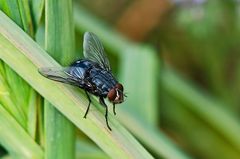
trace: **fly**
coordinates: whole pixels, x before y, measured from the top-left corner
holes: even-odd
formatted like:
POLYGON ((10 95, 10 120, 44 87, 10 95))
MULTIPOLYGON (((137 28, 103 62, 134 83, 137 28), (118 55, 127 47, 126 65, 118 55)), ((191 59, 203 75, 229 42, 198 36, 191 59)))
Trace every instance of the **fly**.
POLYGON ((52 80, 72 85, 76 86, 84 90, 89 101, 88 106, 85 113, 84 118, 86 118, 91 104, 91 99, 89 93, 99 97, 99 103, 105 107, 105 116, 106 124, 109 130, 111 129, 108 123, 108 108, 104 100, 106 97, 113 105, 113 112, 116 116, 115 108, 115 104, 123 103, 124 100, 123 85, 118 82, 112 74, 110 66, 109 61, 105 53, 103 46, 101 42, 96 35, 90 32, 86 32, 84 35, 83 47, 84 57, 86 58, 75 61, 69 67, 57 68, 40 68, 39 70, 40 74, 52 80))

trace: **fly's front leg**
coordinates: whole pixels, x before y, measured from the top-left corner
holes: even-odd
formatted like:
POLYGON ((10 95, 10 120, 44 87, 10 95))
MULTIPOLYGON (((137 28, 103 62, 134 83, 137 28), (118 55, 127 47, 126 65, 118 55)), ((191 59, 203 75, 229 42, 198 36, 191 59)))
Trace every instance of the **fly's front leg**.
POLYGON ((115 103, 113 103, 113 112, 115 116, 116 114, 115 107, 115 103))
POLYGON ((86 93, 89 103, 87 109, 85 113, 84 118, 86 118, 89 111, 90 106, 91 102, 91 99, 88 93, 87 92, 87 91, 84 92, 86 93))
POLYGON ((107 126, 110 131, 112 130, 109 125, 108 122, 108 108, 104 101, 104 100, 101 96, 99 99, 100 104, 104 106, 106 110, 105 113, 105 118, 107 126))

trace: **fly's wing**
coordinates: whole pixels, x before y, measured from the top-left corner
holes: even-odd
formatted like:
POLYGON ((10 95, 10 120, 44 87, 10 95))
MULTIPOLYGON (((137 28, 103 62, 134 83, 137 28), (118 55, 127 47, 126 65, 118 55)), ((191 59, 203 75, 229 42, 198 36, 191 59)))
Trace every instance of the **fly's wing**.
POLYGON ((86 32, 84 35, 84 40, 83 44, 84 56, 85 58, 97 63, 104 69, 108 71, 112 71, 111 70, 110 66, 109 61, 105 53, 103 46, 101 42, 95 34, 90 32, 86 32))
MULTIPOLYGON (((69 72, 71 69, 75 69, 74 67, 66 67, 62 68, 56 67, 50 67, 46 68, 41 68, 38 70, 40 74, 49 79, 56 81, 73 85, 77 86, 81 86, 83 83, 83 79, 84 77, 82 72, 80 71, 79 70, 77 74, 72 74, 69 72)), ((78 69, 77 67, 75 68, 78 69)))

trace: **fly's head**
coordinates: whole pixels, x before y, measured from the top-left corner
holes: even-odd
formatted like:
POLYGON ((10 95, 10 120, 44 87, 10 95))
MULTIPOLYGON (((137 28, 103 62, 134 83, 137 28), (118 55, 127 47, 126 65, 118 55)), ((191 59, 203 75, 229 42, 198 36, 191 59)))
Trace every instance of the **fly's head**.
POLYGON ((125 96, 123 92, 124 89, 123 88, 122 84, 118 83, 117 85, 108 92, 107 96, 110 102, 115 103, 113 104, 118 104, 123 102, 124 100, 124 96, 125 96))

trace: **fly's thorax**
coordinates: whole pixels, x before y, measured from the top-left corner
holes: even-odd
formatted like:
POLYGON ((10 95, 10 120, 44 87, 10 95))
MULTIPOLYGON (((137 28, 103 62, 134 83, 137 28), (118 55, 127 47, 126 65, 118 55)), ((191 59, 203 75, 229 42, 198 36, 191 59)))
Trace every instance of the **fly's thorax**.
POLYGON ((73 77, 78 78, 80 79, 78 80, 82 80, 86 78, 87 78, 89 73, 88 73, 91 68, 95 66, 95 63, 90 61, 91 60, 84 59, 80 59, 82 60, 78 60, 72 63, 69 68, 67 72, 73 77))
POLYGON ((96 65, 98 64, 87 59, 79 59, 81 60, 77 60, 70 65, 72 67, 79 67, 84 69, 88 69, 95 66, 96 65))

